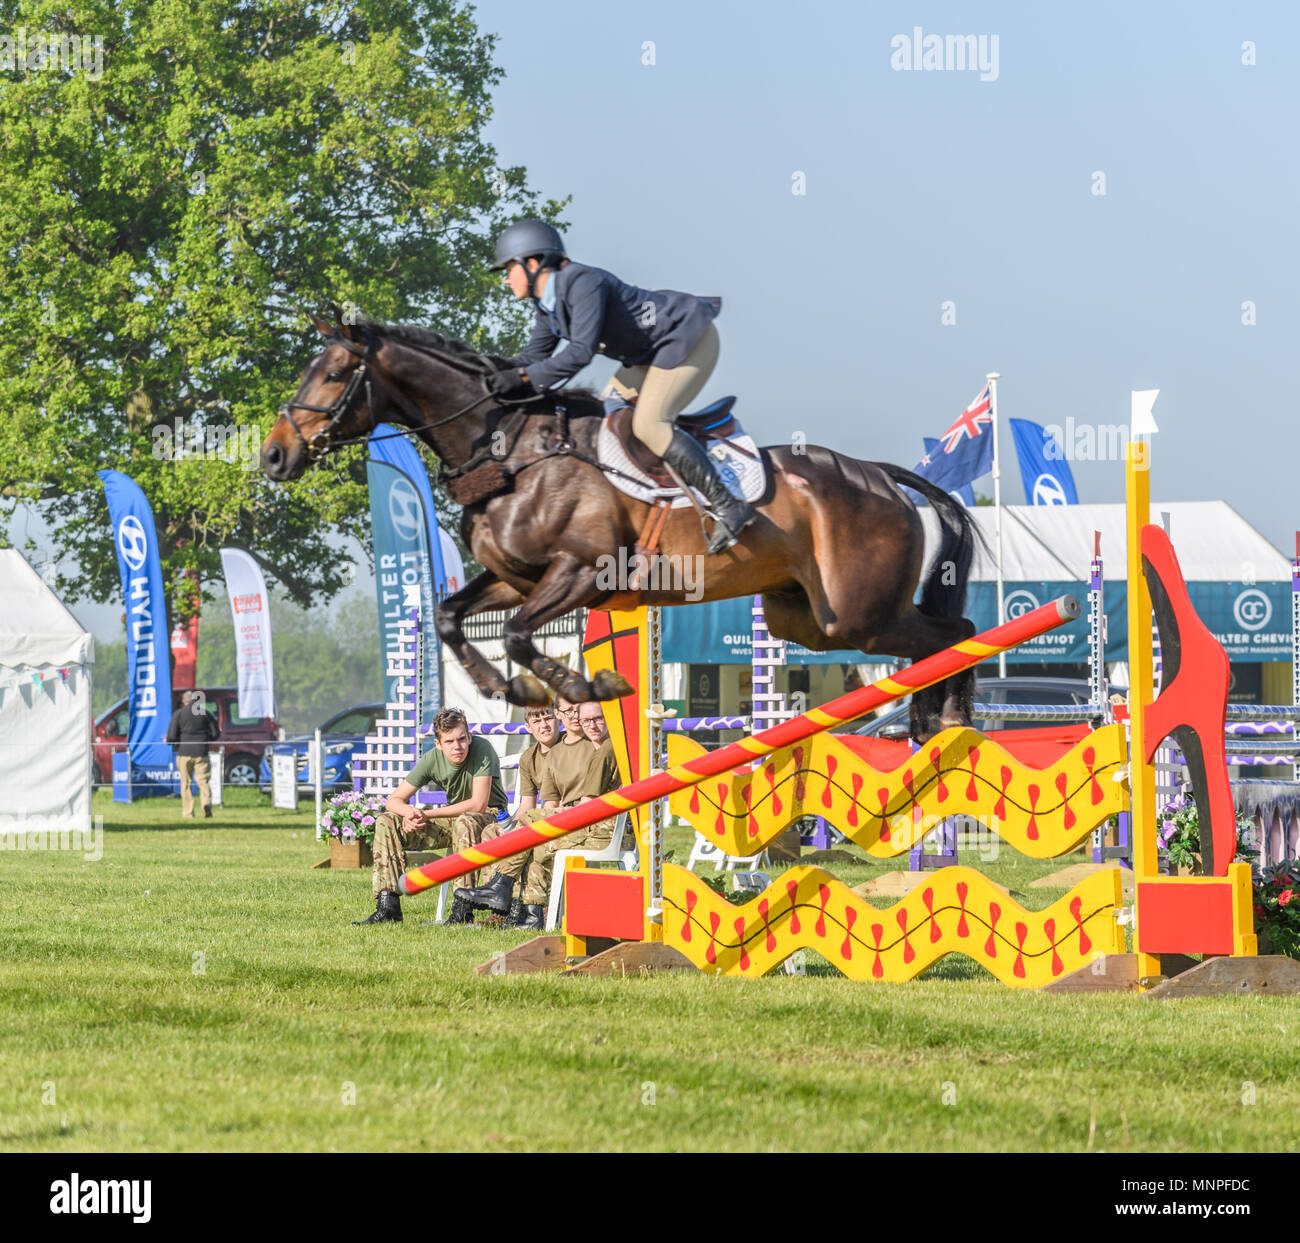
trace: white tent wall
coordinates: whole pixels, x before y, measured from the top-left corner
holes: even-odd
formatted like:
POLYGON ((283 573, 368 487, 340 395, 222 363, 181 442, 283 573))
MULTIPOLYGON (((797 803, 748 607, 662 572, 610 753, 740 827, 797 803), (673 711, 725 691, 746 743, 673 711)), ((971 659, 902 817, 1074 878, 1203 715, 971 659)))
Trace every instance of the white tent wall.
POLYGON ((91 826, 91 668, 94 658, 93 641, 16 549, 0 549, 0 835, 72 831, 89 834, 91 826))
MULTIPOLYGON (((1126 515, 1122 503, 1061 506, 1004 506, 1003 545, 1005 581, 1087 581, 1093 546, 1093 531, 1101 532, 1101 553, 1108 580, 1121 581, 1125 573, 1126 515)), ((1249 574, 1256 581, 1290 581, 1290 562, 1225 501, 1172 502, 1151 501, 1152 520, 1158 524, 1166 511, 1170 517, 1170 529, 1187 582, 1241 581, 1249 574)), ((996 574, 996 536, 993 507, 981 506, 970 510, 988 549, 976 552, 972 573, 972 581, 992 582, 996 574)), ((937 516, 928 505, 920 510, 925 529, 928 565, 937 543, 937 516)))

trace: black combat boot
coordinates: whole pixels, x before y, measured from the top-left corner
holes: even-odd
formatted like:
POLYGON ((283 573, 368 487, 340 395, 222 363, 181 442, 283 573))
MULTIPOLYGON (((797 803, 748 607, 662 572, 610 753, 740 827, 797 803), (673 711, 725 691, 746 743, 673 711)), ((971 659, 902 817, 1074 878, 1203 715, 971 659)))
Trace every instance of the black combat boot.
POLYGON ((519 925, 522 930, 544 930, 544 920, 545 912, 542 905, 526 905, 522 907, 523 918, 519 925))
POLYGON ((514 927, 520 926, 524 917, 522 905, 520 898, 516 897, 512 900, 507 920, 507 925, 514 927))
POLYGON ((702 494, 715 517, 715 527, 706 549, 710 555, 722 552, 736 543, 741 532, 755 520, 756 514, 748 502, 734 496, 721 479, 704 447, 693 437, 679 428, 674 428, 672 440, 663 455, 663 460, 677 472, 684 482, 702 494))
POLYGON ((511 877, 499 872, 486 884, 473 889, 462 888, 454 890, 454 899, 464 900, 476 908, 484 908, 495 912, 504 914, 510 909, 514 883, 511 877))
POLYGON ((392 890, 382 890, 377 897, 376 909, 367 919, 353 922, 355 926, 385 922, 402 922, 403 918, 399 896, 392 890))
POLYGON ((474 924, 474 907, 459 897, 453 896, 453 901, 445 921, 448 925, 474 924))

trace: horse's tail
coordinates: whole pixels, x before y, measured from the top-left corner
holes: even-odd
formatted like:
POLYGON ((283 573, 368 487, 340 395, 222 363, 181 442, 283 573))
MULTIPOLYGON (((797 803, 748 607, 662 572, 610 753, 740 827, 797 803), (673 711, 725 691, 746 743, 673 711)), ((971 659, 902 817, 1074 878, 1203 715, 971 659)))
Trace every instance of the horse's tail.
POLYGON ((906 486, 924 497, 936 511, 940 525, 940 544, 929 575, 924 584, 919 608, 924 614, 947 619, 964 617, 966 595, 972 561, 977 541, 983 541, 966 507, 945 490, 907 469, 882 462, 881 467, 895 483, 906 486))

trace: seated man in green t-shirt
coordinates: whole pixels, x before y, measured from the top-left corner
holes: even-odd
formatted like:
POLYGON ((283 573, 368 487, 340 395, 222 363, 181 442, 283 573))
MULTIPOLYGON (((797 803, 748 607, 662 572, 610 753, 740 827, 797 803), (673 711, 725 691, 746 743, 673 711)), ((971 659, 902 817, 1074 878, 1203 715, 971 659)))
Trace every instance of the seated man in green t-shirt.
MULTIPOLYGON (((427 751, 386 802, 386 813, 377 817, 373 847, 372 891, 376 899, 376 911, 360 924, 403 920, 397 883, 407 868, 407 848, 425 849, 446 847, 458 852, 478 843, 506 806, 497 752, 483 737, 470 737, 464 712, 451 708, 440 711, 433 720, 435 745, 427 751), (425 784, 446 792, 447 805, 411 805, 411 797, 425 784)), ((463 903, 454 905, 448 923, 472 923, 473 909, 463 903)))

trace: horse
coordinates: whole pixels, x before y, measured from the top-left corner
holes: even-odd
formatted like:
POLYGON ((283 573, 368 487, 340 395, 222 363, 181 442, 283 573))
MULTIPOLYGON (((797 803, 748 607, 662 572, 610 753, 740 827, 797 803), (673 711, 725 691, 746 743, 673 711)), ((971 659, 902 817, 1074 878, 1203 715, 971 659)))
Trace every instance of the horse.
MULTIPOLYGON (((440 458, 443 480, 462 507, 461 535, 485 571, 437 606, 435 629, 483 694, 523 706, 546 703, 549 688, 572 702, 612 699, 631 691, 619 674, 600 673, 592 680, 538 650, 531 637, 539 627, 576 609, 687 604, 686 576, 661 575, 637 596, 602 571, 645 530, 649 505, 617 490, 597 461, 596 439, 604 412, 600 398, 586 390, 549 391, 509 403, 488 392, 486 377, 507 363, 422 327, 365 320, 344 323, 335 310, 335 324, 312 316, 325 348, 302 372, 297 392, 281 410, 261 449, 261 467, 270 482, 290 482, 342 444, 358 443, 381 421, 406 426, 440 458), (516 609, 504 625, 504 650, 523 671, 508 680, 467 641, 461 623, 480 611, 516 609)), ((709 601, 761 594, 770 634, 818 650, 851 648, 915 661, 972 636, 976 628, 962 613, 977 533, 965 507, 945 491, 903 467, 854 459, 813 444, 762 448, 769 486, 756 505, 759 516, 731 549, 709 557, 700 519, 690 506, 670 510, 659 537, 659 555, 698 567, 690 596, 709 601), (940 546, 923 584, 924 542, 921 517, 902 485, 925 497, 940 519, 940 546)), ((969 670, 912 696, 911 734, 919 742, 952 725, 970 725, 975 673, 969 670)))

